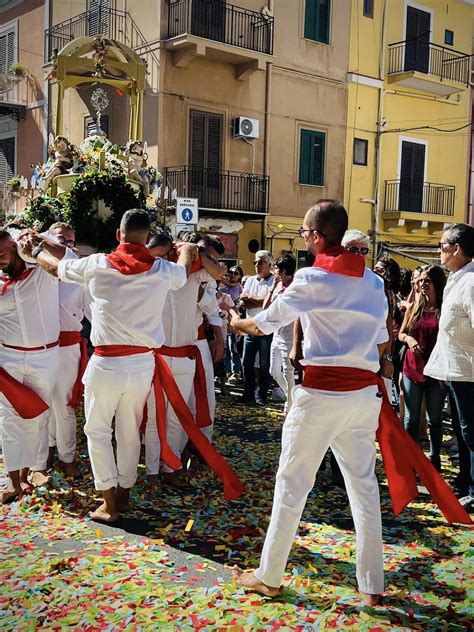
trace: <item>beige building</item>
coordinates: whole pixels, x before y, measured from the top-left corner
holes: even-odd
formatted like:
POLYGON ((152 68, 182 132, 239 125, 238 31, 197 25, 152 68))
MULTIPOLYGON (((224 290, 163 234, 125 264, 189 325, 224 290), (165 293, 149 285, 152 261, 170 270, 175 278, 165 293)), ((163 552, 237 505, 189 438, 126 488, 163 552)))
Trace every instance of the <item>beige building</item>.
MULTIPOLYGON (((268 247, 276 254, 305 248, 296 231, 306 210, 319 197, 343 198, 350 16, 350 3, 345 0, 269 0, 265 7, 260 0, 240 0, 239 6, 220 0, 94 0, 60 1, 11 0, 0 5, 11 5, 6 17, 17 15, 20 24, 28 25, 42 35, 35 52, 44 55, 46 73, 54 53, 75 38, 100 34, 126 44, 146 60, 148 72, 144 100, 143 137, 148 143, 149 163, 156 165, 165 177, 162 197, 167 189, 170 208, 174 191, 180 197, 199 198, 199 228, 223 235, 229 259, 240 261, 249 272, 255 248, 268 247)), ((91 95, 95 86, 90 82, 65 92, 63 130, 73 143, 79 143, 95 124, 91 95)), ((127 141, 130 109, 127 96, 108 86, 109 105, 102 118, 102 126, 112 142, 123 144, 127 141)), ((52 78, 43 103, 50 105, 41 134, 34 138, 35 154, 42 155, 47 134, 56 132, 57 85, 52 78)), ((20 145, 16 146, 16 169, 24 172, 20 145)), ((171 209, 169 220, 174 228, 174 213, 171 209)))

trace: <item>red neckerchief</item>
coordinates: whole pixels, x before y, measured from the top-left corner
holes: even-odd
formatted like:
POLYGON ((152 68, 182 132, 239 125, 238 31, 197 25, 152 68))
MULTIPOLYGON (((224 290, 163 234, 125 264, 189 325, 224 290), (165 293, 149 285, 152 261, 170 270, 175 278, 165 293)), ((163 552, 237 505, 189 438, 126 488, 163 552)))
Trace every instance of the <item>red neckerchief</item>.
POLYGON ((363 256, 351 253, 341 246, 337 246, 326 249, 317 254, 313 267, 318 267, 331 272, 360 278, 363 277, 365 269, 365 261, 363 256))
POLYGON ((31 273, 33 269, 34 268, 28 268, 30 269, 26 269, 16 277, 8 277, 8 278, 4 280, 4 282, 1 293, 2 297, 6 292, 9 286, 14 284, 15 282, 25 280, 31 273))
POLYGON ((112 266, 122 274, 127 275, 132 275, 145 272, 151 269, 156 259, 151 255, 149 250, 144 245, 133 243, 123 243, 118 246, 114 252, 106 255, 107 259, 112 266))
MULTIPOLYGON (((198 271, 203 268, 203 264, 200 255, 192 264, 190 270, 190 274, 194 273, 198 271)), ((173 263, 177 263, 178 259, 178 256, 176 252, 173 258, 173 263)))

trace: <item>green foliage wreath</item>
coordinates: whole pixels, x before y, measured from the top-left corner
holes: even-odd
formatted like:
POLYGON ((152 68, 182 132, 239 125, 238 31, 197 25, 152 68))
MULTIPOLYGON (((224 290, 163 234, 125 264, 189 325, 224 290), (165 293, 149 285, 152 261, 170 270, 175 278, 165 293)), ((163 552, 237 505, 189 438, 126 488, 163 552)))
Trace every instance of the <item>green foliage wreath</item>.
POLYGON ((133 208, 144 208, 145 200, 141 191, 136 191, 126 180, 124 176, 111 177, 108 173, 100 171, 90 171, 76 178, 70 190, 63 196, 64 212, 64 220, 75 228, 78 241, 85 243, 102 252, 111 250, 117 246, 116 232, 123 214, 126 210, 133 208))
POLYGON ((44 193, 34 199, 28 207, 22 217, 22 221, 28 226, 35 228, 38 232, 42 232, 46 230, 54 223, 60 221, 64 221, 63 210, 63 203, 61 198, 54 198, 44 193))

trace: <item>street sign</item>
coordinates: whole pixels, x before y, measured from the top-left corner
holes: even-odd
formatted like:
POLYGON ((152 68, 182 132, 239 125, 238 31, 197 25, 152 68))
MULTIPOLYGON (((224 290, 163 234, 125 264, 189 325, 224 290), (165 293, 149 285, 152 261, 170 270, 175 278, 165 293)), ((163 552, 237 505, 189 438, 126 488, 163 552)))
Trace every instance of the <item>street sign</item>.
POLYGON ((174 229, 174 233, 176 237, 180 232, 185 232, 183 231, 190 232, 195 232, 197 227, 196 225, 192 224, 176 224, 174 229))
POLYGON ((176 219, 177 223, 191 224, 196 225, 198 224, 198 198, 181 198, 177 197, 176 219))

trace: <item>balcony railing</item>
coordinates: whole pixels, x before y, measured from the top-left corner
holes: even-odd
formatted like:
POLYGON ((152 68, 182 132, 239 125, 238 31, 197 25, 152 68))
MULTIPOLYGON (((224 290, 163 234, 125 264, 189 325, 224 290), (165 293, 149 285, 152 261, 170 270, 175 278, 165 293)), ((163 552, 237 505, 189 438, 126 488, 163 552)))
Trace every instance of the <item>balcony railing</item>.
POLYGON ((200 208, 212 210, 229 210, 241 213, 253 213, 264 214, 268 213, 269 177, 267 176, 227 171, 220 171, 183 166, 165 168, 165 181, 171 188, 176 189, 180 197, 198 198, 200 208))
POLYGON ((261 13, 228 4, 224 1, 208 0, 175 0, 170 2, 168 17, 168 39, 185 34, 190 34, 261 53, 273 54, 273 29, 274 19, 270 16, 265 16, 261 13))
POLYGON ((422 39, 418 38, 390 44, 388 48, 388 75, 411 71, 415 71, 436 76, 443 80, 447 80, 468 85, 469 81, 470 67, 470 55, 441 46, 422 39))
POLYGON ((454 214, 455 186, 430 183, 404 183, 398 180, 385 181, 385 191, 384 212, 409 212, 451 216, 454 214))

